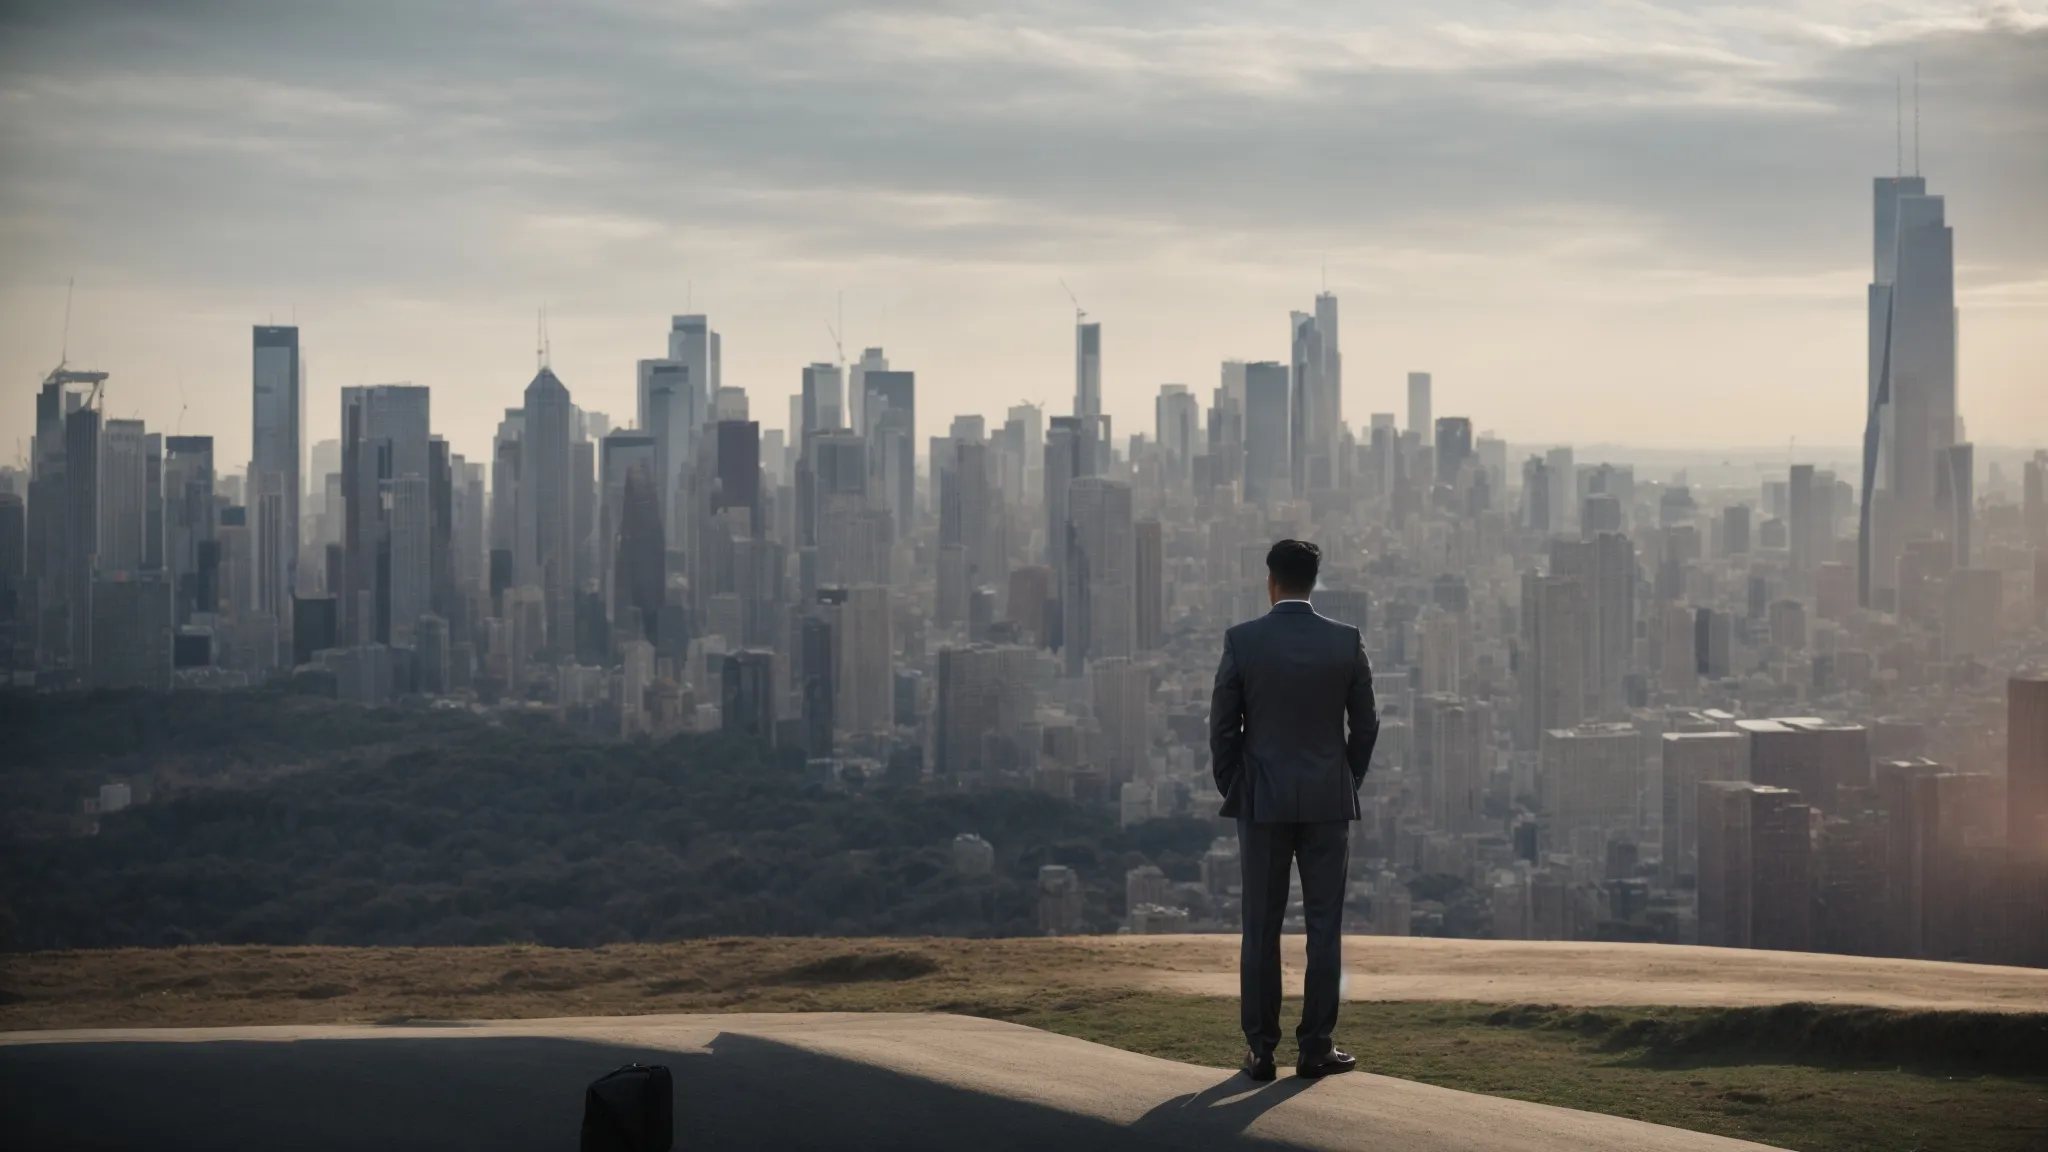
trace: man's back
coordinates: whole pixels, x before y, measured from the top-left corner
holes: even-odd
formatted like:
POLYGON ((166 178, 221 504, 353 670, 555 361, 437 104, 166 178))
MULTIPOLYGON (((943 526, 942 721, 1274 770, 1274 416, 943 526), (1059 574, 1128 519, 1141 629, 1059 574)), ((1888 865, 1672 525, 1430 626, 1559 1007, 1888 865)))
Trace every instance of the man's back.
POLYGON ((1259 822, 1308 822, 1357 819, 1359 815, 1356 789, 1368 766, 1378 730, 1370 667, 1357 628, 1320 617, 1305 600, 1284 600, 1267 615, 1228 630, 1212 708, 1212 760, 1219 788, 1226 794, 1222 816, 1246 815, 1259 822))

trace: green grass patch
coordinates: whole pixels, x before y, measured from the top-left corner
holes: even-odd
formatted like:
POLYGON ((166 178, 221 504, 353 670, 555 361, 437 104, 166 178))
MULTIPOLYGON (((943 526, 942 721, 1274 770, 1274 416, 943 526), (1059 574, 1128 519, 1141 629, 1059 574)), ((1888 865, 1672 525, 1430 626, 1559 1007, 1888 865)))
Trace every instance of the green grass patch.
MULTIPOLYGON (((1460 1089, 1622 1116, 1810 1152, 2037 1152, 2048 1147, 2048 1077, 2038 1073, 2039 1051, 2023 1044, 2048 1018, 2029 1016, 1974 1018, 1975 1014, 1890 1012, 1797 1005, 1751 1010, 1503 1008, 1482 1003, 1346 1003, 1338 1037, 1368 1071, 1460 1089)), ((1221 1068, 1235 1067, 1242 1055, 1236 1002, 1228 999, 1129 993, 1073 998, 948 1005, 949 1010, 992 1016, 1145 1054, 1221 1068)), ((1291 1001, 1284 1021, 1300 1009, 1291 1001)))

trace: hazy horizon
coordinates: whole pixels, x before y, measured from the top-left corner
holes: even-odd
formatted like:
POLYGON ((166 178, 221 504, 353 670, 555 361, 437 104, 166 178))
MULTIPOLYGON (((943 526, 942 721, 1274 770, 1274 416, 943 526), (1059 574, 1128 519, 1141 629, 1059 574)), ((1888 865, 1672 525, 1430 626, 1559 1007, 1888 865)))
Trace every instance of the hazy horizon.
POLYGON ((1158 385, 1188 383, 1206 403, 1222 358, 1286 359, 1288 314, 1326 285, 1342 299, 1346 421, 1403 409, 1403 373, 1433 371, 1438 414, 1460 414, 1516 444, 1605 442, 1708 452, 1791 442, 1855 446, 1862 430, 1873 179, 1896 167, 1895 82, 1906 84, 1905 168, 1916 166, 1910 77, 1920 68, 1918 162, 1955 230, 1962 411, 1971 438, 1995 446, 2048 419, 2048 6, 1800 3, 1785 11, 1707 5, 1483 4, 1331 14, 1281 4, 1227 9, 1039 5, 999 18, 944 4, 599 5, 572 12, 451 5, 280 6, 226 3, 9 6, 0 17, 0 229, 11 257, 0 277, 0 429, 11 463, 32 433, 33 389, 63 351, 66 280, 76 277, 68 358, 110 372, 109 412, 216 439, 224 462, 248 453, 251 324, 298 322, 308 369, 306 444, 335 437, 339 387, 404 380, 433 387, 434 428, 474 460, 534 370, 535 313, 549 310, 553 363, 581 407, 632 422, 634 359, 661 355, 670 314, 704 311, 724 337, 725 383, 748 389, 754 418, 781 428, 803 364, 836 357, 827 329, 843 296, 846 354, 877 343, 919 378, 921 434, 1030 398, 1064 412, 1072 392, 1073 312, 1062 278, 1103 328, 1104 401, 1120 435, 1149 430, 1158 385))

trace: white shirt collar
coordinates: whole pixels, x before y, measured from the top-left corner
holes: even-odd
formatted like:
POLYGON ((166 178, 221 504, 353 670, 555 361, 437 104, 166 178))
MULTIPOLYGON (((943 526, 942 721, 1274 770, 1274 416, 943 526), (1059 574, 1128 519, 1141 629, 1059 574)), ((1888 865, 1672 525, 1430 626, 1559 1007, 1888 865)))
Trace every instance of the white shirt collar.
POLYGON ((1284 598, 1274 602, 1274 607, 1284 604, 1293 603, 1307 604, 1313 606, 1311 600, 1304 598, 1284 598))

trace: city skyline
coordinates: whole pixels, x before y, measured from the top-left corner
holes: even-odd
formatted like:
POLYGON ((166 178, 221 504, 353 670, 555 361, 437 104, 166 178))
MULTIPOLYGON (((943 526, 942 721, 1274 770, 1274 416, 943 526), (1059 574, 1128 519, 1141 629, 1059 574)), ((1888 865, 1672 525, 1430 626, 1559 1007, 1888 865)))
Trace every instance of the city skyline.
MULTIPOLYGON (((480 460, 505 390, 530 377, 533 312, 549 308, 556 367, 586 409, 632 413, 636 360, 663 353, 646 335, 673 315, 705 312, 730 338, 725 375, 759 398, 786 394, 806 364, 871 345, 920 372, 923 438, 961 411, 995 412, 1025 397, 1061 411, 1072 396, 1072 288, 1101 329, 1103 406, 1119 429, 1147 426, 1158 384, 1211 388, 1221 359, 1290 360, 1286 313, 1322 285, 1345 301, 1344 411, 1399 411, 1406 372, 1433 372, 1439 411, 1485 412, 1480 426, 1517 442, 1756 448, 1787 441, 1852 446, 1860 439, 1869 222, 1855 205, 1871 174, 1920 171, 1950 199, 1963 351, 1958 404, 1980 446, 2040 414, 2048 245, 2036 205, 2048 197, 2041 93, 2048 15, 2017 5, 1980 15, 1934 6, 1875 14, 1797 10, 1762 30, 1722 16, 1584 5, 1472 32, 1378 15, 1326 30, 1279 18, 1248 32, 1114 21, 1057 29, 1050 9, 1000 25, 927 11, 849 12, 784 42, 795 79, 745 81, 723 63, 692 79, 678 62, 721 49, 741 61, 771 50, 741 14, 610 12, 527 84, 484 102, 451 20, 422 13, 396 42, 365 30, 327 61, 306 61, 315 30, 292 18, 262 30, 111 15, 87 59, 79 21, 13 8, 2 129, 19 164, 0 185, 0 226, 17 256, 0 280, 1 436, 26 443, 25 397, 64 350, 65 281, 74 277, 69 359, 112 374, 110 417, 214 435, 223 463, 248 460, 242 399, 250 324, 297 322, 305 337, 307 445, 334 438, 340 388, 402 382, 428 386, 455 450, 480 460), (608 51, 689 81, 673 91, 683 136, 591 74, 608 51), (905 101, 981 67, 1000 45, 1019 49, 986 102, 917 117, 905 101), (1279 186, 1182 179, 1232 149, 1304 172, 1279 186), (920 68, 830 111, 882 62, 909 55, 920 68), (148 52, 156 84, 79 82, 148 52), (1120 156, 1113 144, 1143 114, 1153 155, 1120 156), (1003 103, 1048 76, 1063 82, 1044 108, 1003 103), (1050 162, 1062 147, 1098 160, 1079 178, 1050 162), (1484 163, 1420 141, 1416 133, 1477 144, 1484 163), (713 114, 736 98, 763 110, 723 127, 713 114), (678 188, 667 175, 683 163, 712 177, 678 188), (1192 114, 1211 116, 1214 142, 1194 145, 1192 114), (891 119, 866 131, 842 119, 865 110, 891 119), (666 56, 631 41, 689 42, 666 56), (377 172, 418 172, 404 191, 377 172)), ((552 26, 536 14, 491 33, 492 47, 526 53, 552 26)))

